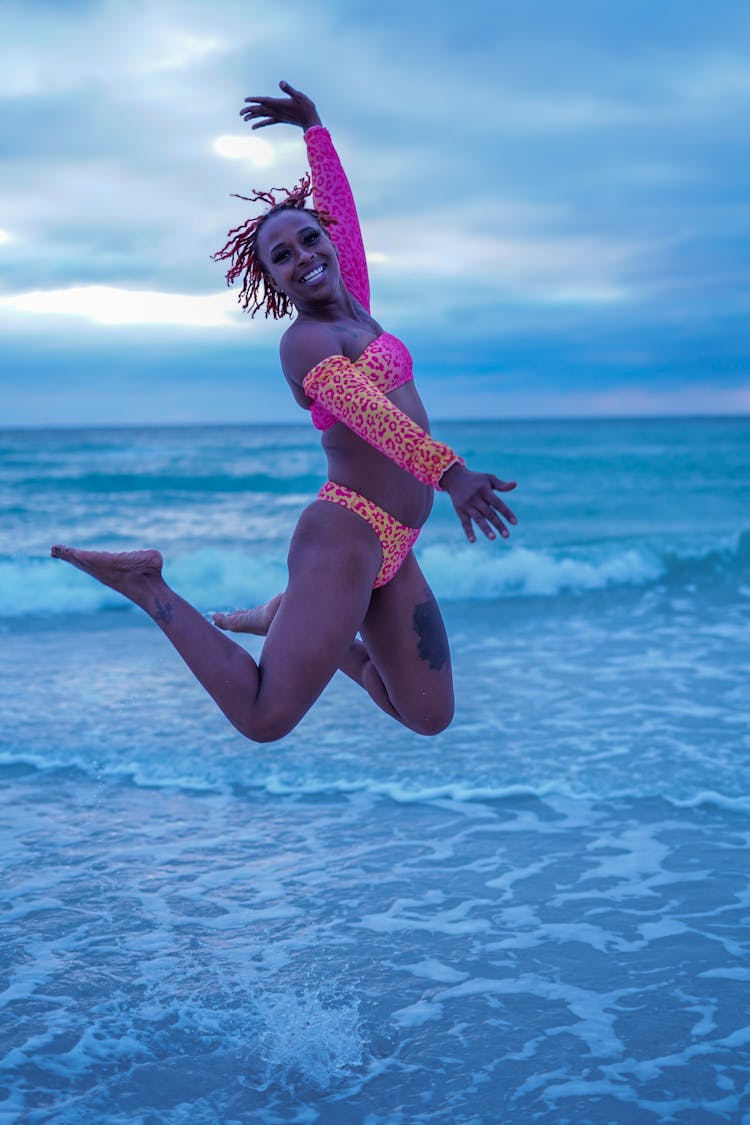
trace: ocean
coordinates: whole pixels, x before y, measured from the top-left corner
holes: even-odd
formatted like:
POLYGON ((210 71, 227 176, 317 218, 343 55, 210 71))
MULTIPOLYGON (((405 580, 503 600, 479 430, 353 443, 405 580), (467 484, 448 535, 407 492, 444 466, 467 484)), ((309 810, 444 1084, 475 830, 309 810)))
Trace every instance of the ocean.
MULTIPOLYGON (((48 555, 53 542, 112 549, 159 546, 169 582, 204 612, 251 606, 283 589, 290 531, 323 480, 324 461, 315 432, 305 425, 0 431, 0 834, 3 876, 0 1005, 0 1122, 40 1123, 447 1125, 750 1122, 750 419, 438 423, 434 430, 476 467, 519 482, 511 501, 520 521, 508 542, 466 544, 447 497, 440 496, 416 551, 444 612, 452 647, 457 699, 454 725, 434 740, 413 735, 382 715, 356 686, 339 674, 296 730, 278 744, 254 746, 232 729, 149 620, 113 593, 48 555)), ((256 654, 260 639, 241 639, 256 654)))

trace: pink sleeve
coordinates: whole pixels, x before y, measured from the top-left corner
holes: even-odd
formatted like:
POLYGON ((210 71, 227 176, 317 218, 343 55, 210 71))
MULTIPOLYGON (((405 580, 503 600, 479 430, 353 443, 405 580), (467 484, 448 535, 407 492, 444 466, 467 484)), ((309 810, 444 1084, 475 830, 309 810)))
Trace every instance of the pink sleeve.
POLYGON ((441 490, 440 481, 443 474, 454 464, 464 464, 464 460, 445 444, 437 441, 390 401, 385 393, 371 383, 359 364, 342 355, 333 355, 322 360, 307 373, 303 382, 305 393, 369 444, 422 482, 441 490))
POLYGON ((313 126, 304 133, 312 177, 314 206, 336 220, 329 233, 338 253, 342 277, 347 288, 369 313, 370 309, 369 281, 365 253, 356 207, 349 183, 327 129, 321 126, 313 126))

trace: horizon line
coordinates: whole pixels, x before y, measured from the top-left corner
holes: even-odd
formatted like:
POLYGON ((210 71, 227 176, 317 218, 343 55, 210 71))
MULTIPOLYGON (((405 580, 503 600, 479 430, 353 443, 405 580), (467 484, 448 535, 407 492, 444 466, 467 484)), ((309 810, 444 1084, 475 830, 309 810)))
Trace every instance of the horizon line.
MULTIPOLYGON (((704 413, 604 414, 576 415, 552 415, 470 418, 436 415, 430 421, 461 425, 563 423, 627 422, 741 420, 750 420, 750 411, 732 413, 718 412, 704 413)), ((148 429, 173 429, 216 428, 233 429, 247 427, 310 428, 306 419, 290 421, 271 420, 217 421, 169 421, 161 423, 132 421, 126 422, 53 422, 41 423, 23 422, 0 425, 0 433, 20 431, 109 430, 148 429)))

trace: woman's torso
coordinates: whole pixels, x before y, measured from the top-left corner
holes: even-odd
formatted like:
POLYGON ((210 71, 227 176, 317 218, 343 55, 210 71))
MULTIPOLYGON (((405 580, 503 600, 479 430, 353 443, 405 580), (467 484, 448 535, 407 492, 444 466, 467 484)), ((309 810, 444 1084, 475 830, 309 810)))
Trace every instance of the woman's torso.
MULTIPOLYGON (((328 478, 366 496, 407 526, 421 527, 429 515, 433 500, 433 490, 370 445, 340 422, 335 422, 322 432, 322 445, 328 460, 328 478)), ((380 325, 362 310, 363 318, 331 325, 331 354, 343 354, 355 363, 378 338, 387 336, 380 325)), ((413 379, 409 379, 386 394, 389 400, 428 433, 429 420, 413 379)), ((300 386, 291 385, 295 398, 303 407, 309 409, 311 402, 300 386)))

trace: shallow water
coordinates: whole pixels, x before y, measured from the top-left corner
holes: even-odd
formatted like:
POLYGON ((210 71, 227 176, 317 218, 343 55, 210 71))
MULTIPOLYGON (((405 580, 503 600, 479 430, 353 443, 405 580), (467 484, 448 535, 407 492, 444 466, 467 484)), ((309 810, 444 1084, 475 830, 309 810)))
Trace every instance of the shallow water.
POLYGON ((348 681, 338 677, 294 733, 276 746, 253 747, 231 729, 151 624, 81 575, 44 557, 49 542, 162 546, 173 583, 205 610, 249 603, 282 588, 285 539, 317 482, 321 456, 306 430, 108 431, 1 434, 0 796, 3 867, 0 1120, 32 1122, 526 1122, 750 1121, 750 971, 748 967, 750 788, 750 503, 750 422, 686 422, 449 426, 441 433, 473 461, 519 479, 512 543, 464 548, 444 497, 419 546, 422 563, 443 605, 453 648, 458 704, 454 726, 436 739, 420 739, 390 722, 348 681))

